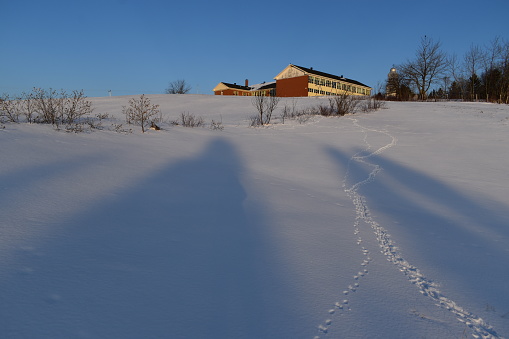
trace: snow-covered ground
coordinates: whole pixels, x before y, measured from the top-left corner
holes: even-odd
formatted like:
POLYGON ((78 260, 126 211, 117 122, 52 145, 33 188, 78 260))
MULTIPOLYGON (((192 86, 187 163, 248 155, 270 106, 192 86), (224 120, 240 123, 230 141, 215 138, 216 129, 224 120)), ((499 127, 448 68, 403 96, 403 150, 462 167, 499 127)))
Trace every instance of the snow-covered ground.
MULTIPOLYGON (((0 338, 420 338, 509 337, 509 106, 478 103, 388 103, 388 109, 337 118, 315 117, 303 124, 289 120, 261 128, 248 128, 253 109, 249 98, 196 95, 152 95, 152 102, 160 105, 166 123, 186 112, 224 123, 224 131, 163 125, 163 131, 117 133, 108 126, 123 123, 121 110, 130 97, 92 98, 96 113, 109 113, 103 130, 77 134, 56 131, 47 125, 7 124, 0 131, 0 338)), ((306 107, 325 99, 282 100, 275 115, 284 105, 306 107)))

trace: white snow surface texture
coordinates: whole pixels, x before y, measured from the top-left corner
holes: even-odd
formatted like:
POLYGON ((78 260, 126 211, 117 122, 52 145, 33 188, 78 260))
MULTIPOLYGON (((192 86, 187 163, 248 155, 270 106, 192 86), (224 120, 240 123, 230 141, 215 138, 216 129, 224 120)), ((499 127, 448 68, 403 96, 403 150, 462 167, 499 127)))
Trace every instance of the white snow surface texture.
POLYGON ((386 109, 336 118, 316 117, 304 122, 277 119, 284 105, 300 108, 326 102, 323 98, 282 99, 275 113, 272 126, 249 128, 249 117, 255 113, 250 98, 197 95, 150 95, 151 102, 160 105, 164 122, 161 131, 133 129, 133 133, 117 133, 107 126, 124 123, 122 109, 130 97, 92 98, 96 113, 108 113, 103 130, 77 134, 54 130, 50 125, 6 124, 0 131, 0 338, 479 338, 509 338, 509 106, 483 103, 389 103, 386 109), (224 131, 173 126, 169 122, 185 112, 222 122, 224 131))

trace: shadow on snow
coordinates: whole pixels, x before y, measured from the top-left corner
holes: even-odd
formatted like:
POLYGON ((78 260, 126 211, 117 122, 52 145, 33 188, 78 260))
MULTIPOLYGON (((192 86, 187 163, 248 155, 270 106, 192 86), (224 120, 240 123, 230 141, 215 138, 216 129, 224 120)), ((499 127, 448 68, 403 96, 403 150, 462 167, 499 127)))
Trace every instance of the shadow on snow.
MULTIPOLYGON (((500 316, 509 309, 504 309, 509 302, 509 295, 506 264, 509 257, 507 241, 509 234, 506 203, 483 200, 482 196, 471 197, 457 190, 446 183, 423 172, 409 168, 379 155, 369 157, 365 162, 380 166, 382 170, 373 181, 359 188, 359 193, 365 197, 373 218, 392 235, 404 258, 421 270, 429 278, 439 281, 447 277, 448 284, 443 285, 444 292, 453 299, 460 294, 462 298, 471 299, 474 295, 478 298, 469 302, 477 304, 477 309, 472 311, 482 317, 488 304, 500 316), (486 278, 491 280, 489 290, 479 291, 480 286, 486 286, 486 278), (434 277, 428 272, 432 269, 439 271, 442 276, 434 277)), ((374 167, 350 159, 358 150, 346 153, 339 149, 330 147, 326 149, 339 168, 341 173, 350 172, 346 184, 347 188, 360 181, 366 179, 374 167)), ((493 324, 501 333, 505 332, 499 325, 493 324)), ((461 305, 461 300, 455 300, 461 305)))
MULTIPOLYGON (((95 206, 67 221, 63 231, 44 244, 38 257, 33 254, 18 258, 19 265, 29 268, 22 274, 15 274, 7 281, 2 282, 1 331, 5 335, 36 337, 48 336, 110 338, 116 337, 133 338, 169 337, 174 338, 258 338, 269 337, 275 321, 268 318, 265 309, 273 302, 265 292, 272 282, 283 286, 276 276, 264 277, 264 273, 277 271, 260 265, 259 261, 264 255, 259 249, 264 240, 259 226, 263 223, 263 209, 253 208, 259 212, 255 215, 245 209, 244 202, 246 195, 240 180, 243 169, 233 146, 220 139, 213 140, 200 156, 163 169, 158 173, 121 194, 117 199, 96 202, 95 206)), ((281 312, 292 313, 287 305, 276 305, 281 312)))

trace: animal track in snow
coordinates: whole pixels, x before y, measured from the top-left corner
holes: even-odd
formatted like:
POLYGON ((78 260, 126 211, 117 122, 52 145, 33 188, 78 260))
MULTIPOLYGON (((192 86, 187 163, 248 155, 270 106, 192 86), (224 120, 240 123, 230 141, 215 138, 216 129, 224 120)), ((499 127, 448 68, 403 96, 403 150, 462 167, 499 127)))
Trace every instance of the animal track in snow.
MULTIPOLYGON (((418 287, 420 293, 436 302, 437 306, 444 308, 454 314, 458 320, 469 327, 473 337, 486 339, 501 338, 494 329, 481 318, 467 311, 445 296, 438 289, 437 284, 422 274, 419 269, 405 260, 399 252, 389 233, 371 217, 365 197, 359 193, 359 188, 374 181, 376 176, 382 169, 379 165, 371 163, 367 160, 396 145, 397 139, 387 131, 372 129, 360 125, 357 119, 351 118, 353 124, 364 132, 365 149, 353 155, 349 160, 346 173, 343 180, 343 188, 353 202, 356 212, 356 218, 354 224, 354 235, 360 234, 359 226, 361 221, 370 226, 375 235, 381 251, 386 257, 388 261, 393 263, 408 279, 412 283, 418 287), (354 183, 351 187, 347 188, 350 166, 353 161, 369 166, 372 170, 365 179, 354 183), (371 152, 372 147, 367 140, 369 132, 383 134, 392 139, 389 143, 371 152)), ((359 286, 358 280, 369 272, 365 268, 352 278, 356 282, 343 291, 344 295, 355 292, 359 286)), ((328 317, 323 323, 318 326, 318 331, 326 336, 333 321, 328 317)), ((349 301, 344 300, 333 305, 340 311, 350 310, 349 301)), ((371 261, 368 249, 361 247, 362 254, 366 257, 360 265, 366 267, 371 261)), ((361 246, 362 238, 358 236, 356 245, 361 246)), ((329 315, 336 314, 329 311, 329 315)), ((319 339, 320 335, 313 338, 319 339)))

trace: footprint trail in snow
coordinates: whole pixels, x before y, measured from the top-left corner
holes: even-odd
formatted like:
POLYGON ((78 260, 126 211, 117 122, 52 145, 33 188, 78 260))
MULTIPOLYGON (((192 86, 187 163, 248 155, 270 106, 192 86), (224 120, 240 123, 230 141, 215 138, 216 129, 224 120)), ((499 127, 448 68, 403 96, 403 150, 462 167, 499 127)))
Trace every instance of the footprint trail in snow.
POLYGON ((481 318, 467 311, 445 296, 434 282, 422 274, 419 269, 406 261, 398 251, 388 231, 375 221, 371 216, 365 197, 359 193, 359 189, 375 180, 376 176, 382 169, 379 165, 369 162, 369 158, 380 154, 397 144, 397 139, 387 131, 372 129, 360 125, 357 119, 351 118, 353 124, 364 133, 364 141, 366 148, 352 156, 349 160, 342 187, 352 201, 356 210, 356 218, 354 224, 354 233, 357 237, 356 241, 362 252, 364 259, 360 264, 359 272, 352 279, 352 283, 343 290, 344 299, 334 302, 328 313, 328 317, 318 327, 319 334, 313 338, 318 339, 327 335, 333 322, 333 315, 350 310, 351 306, 347 297, 351 293, 356 292, 359 287, 361 279, 369 272, 367 267, 371 261, 368 250, 362 244, 359 227, 362 222, 370 226, 376 238, 382 253, 386 256, 387 260, 391 262, 407 277, 410 282, 418 287, 420 293, 432 299, 436 305, 449 311, 455 315, 458 320, 470 328, 473 337, 487 339, 501 338, 494 329, 481 318), (354 183, 351 187, 347 187, 350 166, 353 161, 373 168, 366 179, 354 183), (387 144, 373 151, 368 141, 369 133, 383 134, 389 137, 391 141, 387 144))

